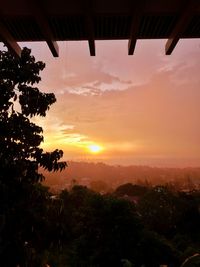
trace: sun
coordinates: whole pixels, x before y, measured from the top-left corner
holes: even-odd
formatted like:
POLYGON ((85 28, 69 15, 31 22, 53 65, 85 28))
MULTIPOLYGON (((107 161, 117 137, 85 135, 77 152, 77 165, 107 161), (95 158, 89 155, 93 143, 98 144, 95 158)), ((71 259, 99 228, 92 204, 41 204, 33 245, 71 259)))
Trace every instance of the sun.
POLYGON ((96 144, 92 144, 88 146, 89 151, 92 153, 97 154, 95 153, 100 153, 102 151, 102 147, 96 144))

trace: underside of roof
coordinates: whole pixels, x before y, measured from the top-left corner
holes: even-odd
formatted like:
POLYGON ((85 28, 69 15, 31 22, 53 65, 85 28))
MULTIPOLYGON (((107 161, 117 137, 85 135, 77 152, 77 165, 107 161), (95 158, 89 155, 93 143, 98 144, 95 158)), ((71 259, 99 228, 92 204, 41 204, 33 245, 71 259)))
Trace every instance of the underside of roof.
POLYGON ((55 1, 45 0, 41 1, 33 0, 7 0, 1 4, 0 11, 0 41, 5 43, 12 52, 19 56, 21 50, 17 42, 24 41, 46 41, 53 55, 58 57, 58 46, 56 41, 67 41, 88 40, 91 55, 95 55, 95 40, 116 40, 129 39, 128 54, 133 54, 137 39, 159 39, 164 38, 168 39, 165 49, 166 54, 171 54, 179 39, 182 38, 200 38, 200 0, 140 0, 136 1, 124 0, 123 1, 117 0, 77 0, 69 1, 59 0, 55 1))

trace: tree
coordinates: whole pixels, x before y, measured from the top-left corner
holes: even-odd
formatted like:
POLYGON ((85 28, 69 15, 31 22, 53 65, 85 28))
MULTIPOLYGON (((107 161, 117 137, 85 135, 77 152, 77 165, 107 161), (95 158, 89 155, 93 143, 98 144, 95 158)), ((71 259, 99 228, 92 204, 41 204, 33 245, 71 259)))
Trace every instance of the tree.
POLYGON ((171 267, 171 264, 176 264, 172 266, 180 266, 179 263, 179 256, 178 252, 174 247, 172 243, 167 240, 162 236, 155 233, 155 232, 144 229, 143 232, 142 236, 138 245, 138 251, 137 255, 138 261, 138 266, 154 267, 158 267, 162 264, 166 264, 171 267))
POLYGON ((125 195, 130 196, 136 196, 140 197, 144 195, 148 191, 148 187, 143 186, 129 183, 125 183, 127 184, 120 185, 115 191, 114 194, 117 196, 121 197, 125 195))
MULTIPOLYGON (((56 100, 55 95, 51 93, 43 93, 33 84, 38 84, 41 79, 40 73, 45 67, 44 63, 36 60, 31 54, 31 50, 27 48, 23 48, 20 58, 16 58, 10 53, 6 51, 0 51, 0 153, 0 233, 1 237, 0 242, 0 256, 4 258, 1 262, 1 266, 15 266, 21 262, 25 251, 24 247, 31 237, 28 229, 32 226, 25 225, 31 220, 28 208, 36 185, 45 178, 39 171, 39 167, 52 171, 63 170, 66 166, 66 162, 58 162, 63 155, 63 151, 57 149, 52 152, 44 152, 40 145, 43 140, 42 132, 42 128, 31 121, 31 118, 37 116, 46 116, 46 112, 56 100)), ((38 193, 48 198, 48 194, 39 189, 38 193)))
POLYGON ((73 236, 71 253, 69 257, 70 266, 122 266, 121 259, 126 259, 134 263, 134 259, 136 258, 137 250, 137 245, 139 241, 142 227, 134 205, 128 201, 115 198, 112 196, 106 196, 98 194, 83 188, 76 188, 76 191, 82 192, 81 199, 82 201, 77 204, 76 198, 78 197, 77 192, 74 190, 69 194, 71 201, 76 204, 75 209, 71 211, 73 223, 74 222, 72 229, 73 236))
POLYGON ((180 216, 179 206, 179 199, 174 193, 169 191, 166 187, 162 186, 156 186, 145 194, 139 201, 138 208, 142 219, 147 228, 167 237, 173 235, 176 230, 176 226, 180 216))
POLYGON ((0 143, 0 161, 2 168, 1 173, 1 177, 6 176, 6 180, 9 175, 15 173, 15 179, 27 179, 32 182, 36 182, 41 181, 43 177, 38 172, 38 167, 40 166, 50 171, 61 170, 66 166, 66 162, 57 162, 63 156, 63 152, 60 150, 56 150, 50 153, 44 153, 42 148, 38 147, 43 140, 42 132, 42 128, 30 121, 30 117, 37 116, 46 116, 46 112, 49 108, 56 100, 55 95, 51 93, 46 94, 39 91, 38 87, 33 87, 33 85, 41 80, 39 73, 44 69, 45 65, 43 62, 36 62, 34 57, 31 54, 31 50, 24 47, 20 58, 15 58, 8 52, 0 52, 0 126, 1 130, 0 143), (16 102, 18 102, 18 107, 16 107, 16 102))

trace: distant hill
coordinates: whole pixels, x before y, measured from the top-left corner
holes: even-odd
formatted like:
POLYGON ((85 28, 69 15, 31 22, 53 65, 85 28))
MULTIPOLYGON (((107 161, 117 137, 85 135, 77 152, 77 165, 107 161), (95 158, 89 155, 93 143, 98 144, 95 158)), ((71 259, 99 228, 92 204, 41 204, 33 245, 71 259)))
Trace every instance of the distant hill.
POLYGON ((49 186, 58 189, 68 188, 74 184, 82 184, 90 187, 91 183, 103 182, 109 189, 114 189, 120 185, 128 182, 137 184, 148 185, 162 184, 171 183, 179 189, 186 189, 196 187, 200 187, 200 168, 163 168, 144 166, 131 166, 109 165, 102 163, 83 162, 79 162, 69 161, 68 166, 63 172, 59 172, 49 173, 45 171, 42 171, 46 178, 44 183, 49 186))

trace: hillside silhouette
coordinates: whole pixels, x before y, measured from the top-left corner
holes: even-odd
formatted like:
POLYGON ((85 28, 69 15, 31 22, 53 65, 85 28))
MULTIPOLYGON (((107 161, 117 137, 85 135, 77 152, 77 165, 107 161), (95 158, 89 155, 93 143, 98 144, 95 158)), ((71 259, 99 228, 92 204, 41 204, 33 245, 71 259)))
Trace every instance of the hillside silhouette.
POLYGON ((86 186, 91 188, 96 191, 111 191, 120 185, 126 183, 132 183, 142 185, 146 185, 169 184, 174 186, 179 190, 185 190, 198 189, 200 185, 200 168, 163 168, 144 166, 131 166, 109 165, 102 163, 82 162, 68 161, 68 168, 61 172, 52 172, 54 173, 43 172, 44 176, 46 177, 45 184, 56 190, 59 190, 70 187, 77 184, 86 186))

